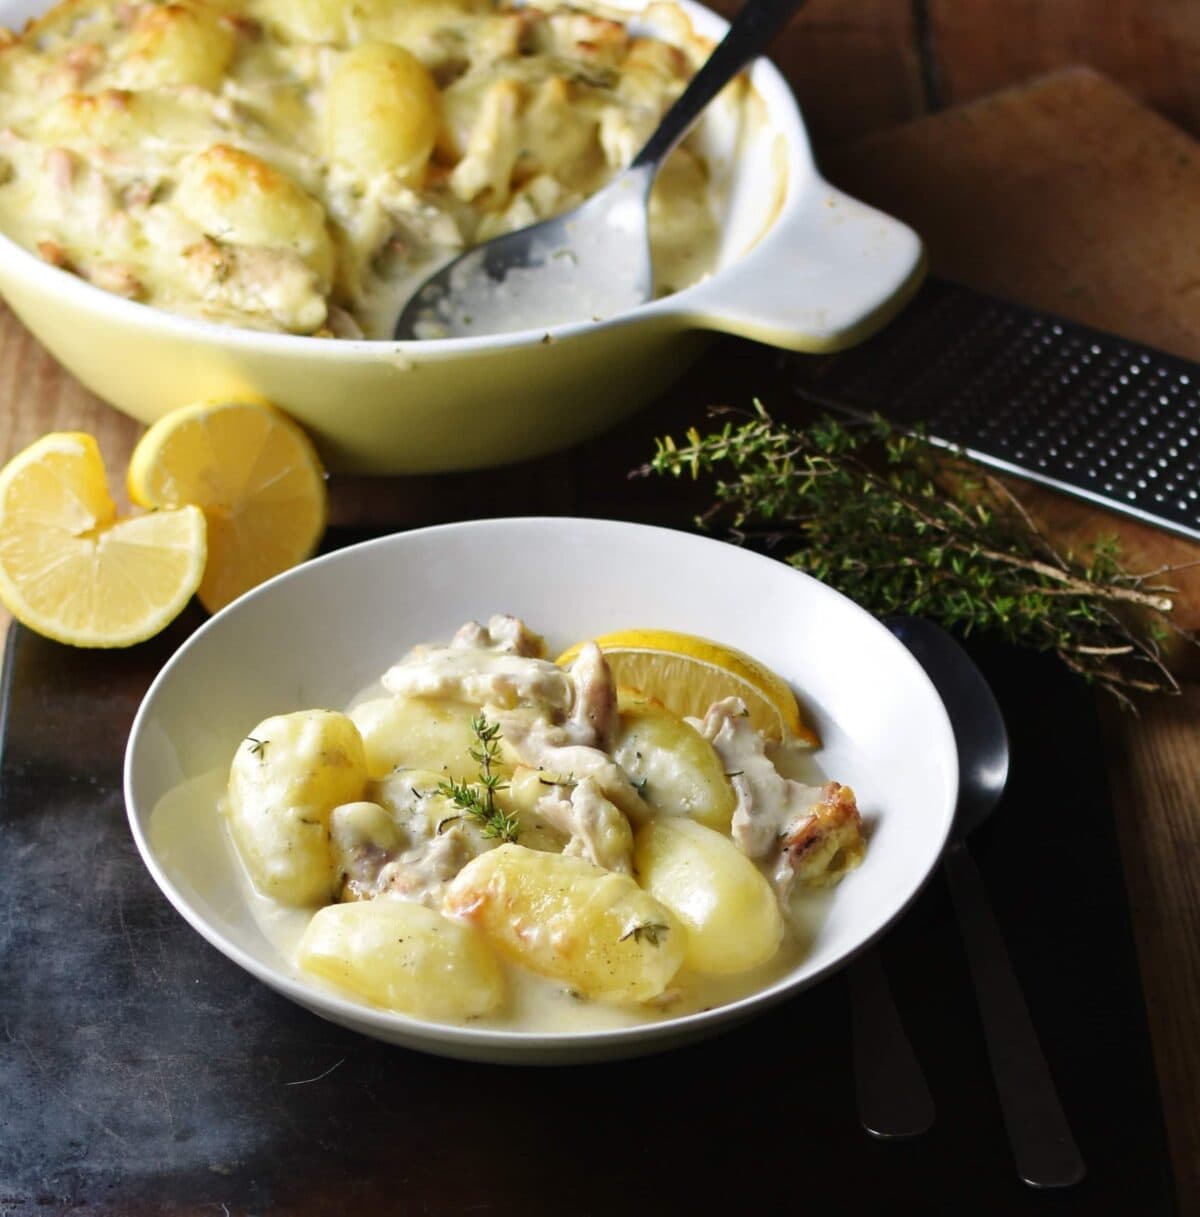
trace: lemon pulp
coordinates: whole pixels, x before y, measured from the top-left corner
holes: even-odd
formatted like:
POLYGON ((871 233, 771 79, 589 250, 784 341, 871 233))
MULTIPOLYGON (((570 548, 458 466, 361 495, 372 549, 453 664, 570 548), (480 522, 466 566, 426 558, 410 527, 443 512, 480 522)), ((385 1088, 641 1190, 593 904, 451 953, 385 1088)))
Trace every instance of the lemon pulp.
MULTIPOLYGON (((776 673, 745 652, 702 637, 660 629, 629 629, 594 638, 606 658, 617 684, 636 688, 662 702, 669 709, 682 716, 702 717, 712 703, 730 696, 740 697, 747 706, 752 724, 769 739, 792 737, 815 747, 819 742, 815 731, 804 720, 794 693, 776 673)), ((582 641, 569 648, 556 660, 561 666, 572 662, 582 646, 582 641)))
POLYGON ((164 509, 193 503, 203 511, 208 524, 208 564, 197 594, 206 608, 213 613, 254 586, 310 557, 322 536, 328 515, 324 469, 314 448, 302 429, 281 411, 262 401, 207 401, 181 407, 154 423, 140 440, 131 459, 127 488, 134 503, 164 509))
POLYGON ((193 506, 119 519, 108 489, 104 465, 94 437, 83 433, 50 433, 17 455, 0 472, 0 599, 15 618, 41 635, 81 647, 122 647, 150 638, 179 614, 197 590, 206 562, 206 529, 203 514, 193 506))

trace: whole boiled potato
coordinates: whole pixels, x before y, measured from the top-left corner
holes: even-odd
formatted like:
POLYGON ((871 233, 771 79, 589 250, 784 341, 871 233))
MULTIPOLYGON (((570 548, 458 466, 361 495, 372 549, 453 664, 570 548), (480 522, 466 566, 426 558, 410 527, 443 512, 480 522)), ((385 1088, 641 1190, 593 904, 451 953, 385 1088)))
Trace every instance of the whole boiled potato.
POLYGON ((298 946, 297 960, 302 968, 373 1004, 428 1020, 461 1021, 495 1011, 504 1000, 505 988, 500 964, 481 935, 474 929, 415 902, 384 897, 368 901, 330 905, 315 913, 298 946))
POLYGON ((541 974, 562 981, 583 996, 618 1002, 646 1001, 661 995, 677 972, 685 952, 685 931, 672 913, 625 874, 607 871, 583 859, 507 844, 476 857, 451 881, 446 900, 447 910, 474 923, 503 954, 541 974))
POLYGON ((237 748, 230 771, 227 814, 232 838, 253 883, 261 893, 290 906, 321 904, 331 898, 335 866, 330 840, 330 815, 335 806, 362 800, 368 777, 362 739, 352 721, 342 713, 325 710, 307 710, 266 718, 253 729, 237 748))
POLYGON ((785 928, 774 890, 756 866, 724 835, 684 817, 660 817, 645 824, 635 835, 634 870, 643 887, 674 913, 687 928, 687 964, 696 971, 710 973, 738 973, 767 962, 778 950, 785 928))

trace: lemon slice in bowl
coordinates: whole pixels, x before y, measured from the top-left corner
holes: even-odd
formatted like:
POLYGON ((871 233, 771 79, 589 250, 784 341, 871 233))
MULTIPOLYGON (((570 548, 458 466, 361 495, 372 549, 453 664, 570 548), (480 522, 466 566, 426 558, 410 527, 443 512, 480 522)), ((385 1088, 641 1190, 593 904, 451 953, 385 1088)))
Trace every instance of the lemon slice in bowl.
MULTIPOLYGON (((633 687, 655 698, 678 715, 702 717, 712 703, 733 695, 745 701, 753 726, 771 740, 793 737, 814 747, 820 742, 814 730, 804 721, 794 693, 778 675, 752 657, 732 647, 693 635, 659 629, 630 629, 593 639, 606 657, 617 685, 633 687)), ((564 652, 555 662, 564 666, 572 662, 583 645, 581 641, 564 652)))
POLYGON ((123 647, 154 636, 181 612, 199 586, 206 558, 205 519, 195 506, 120 519, 108 490, 103 462, 94 437, 83 433, 50 433, 17 455, 0 472, 0 600, 17 619, 39 634, 80 647, 123 647))
POLYGON ((128 476, 128 492, 135 504, 162 509, 194 504, 202 510, 208 523, 208 564, 197 595, 206 608, 213 613, 252 587, 310 557, 323 535, 327 517, 327 494, 323 467, 309 438, 285 413, 266 403, 251 401, 204 401, 176 409, 150 426, 133 451, 128 476))

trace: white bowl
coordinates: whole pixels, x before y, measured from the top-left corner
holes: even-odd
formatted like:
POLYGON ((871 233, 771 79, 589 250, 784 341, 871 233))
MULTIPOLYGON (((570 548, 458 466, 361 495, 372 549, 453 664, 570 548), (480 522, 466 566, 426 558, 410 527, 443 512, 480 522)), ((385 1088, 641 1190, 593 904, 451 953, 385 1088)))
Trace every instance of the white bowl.
MULTIPOLYGON (((166 313, 110 294, 40 259, 0 234, 0 294, 51 353, 98 396, 146 424, 193 400, 258 395, 273 401, 306 426, 331 471, 385 474, 431 472, 493 466, 554 451, 598 433, 657 397, 703 348, 704 332, 718 329, 793 350, 826 351, 850 345, 877 329, 903 304, 920 280, 924 265, 921 243, 911 229, 829 186, 814 164, 804 126, 788 83, 767 59, 752 67, 751 80, 765 107, 765 121, 735 159, 719 267, 706 281, 608 320, 552 327, 515 334, 435 342, 343 341, 242 330, 166 313)), ((728 23, 691 0, 678 0, 700 34, 719 40, 728 23)), ((0 0, 0 24, 16 27, 48 5, 42 0, 0 0)), ((640 12, 645 0, 611 0, 618 7, 640 12)))
POLYGON ((201 627, 166 665, 149 690, 132 726, 125 762, 125 794, 132 831, 144 861, 167 898, 199 933, 252 975, 321 1016, 379 1039, 447 1056, 513 1063, 577 1062, 643 1054, 714 1033, 812 985, 848 960, 903 911, 936 866, 949 832, 958 787, 953 732, 939 697, 917 662, 884 626, 839 593, 775 560, 716 541, 669 530, 602 520, 528 518, 462 523, 398 534, 344 549, 290 571, 246 595, 201 627), (270 943, 249 908, 238 867, 226 844, 206 773, 225 772, 240 740, 266 715, 317 706, 340 709, 414 643, 446 637, 460 622, 512 611, 546 633, 551 649, 621 627, 658 626, 715 638, 755 655, 790 681, 824 741, 818 758, 825 772, 854 787, 871 830, 866 859, 835 891, 803 961, 762 992, 701 1013, 615 1030, 545 1034, 435 1024, 355 1003, 306 978, 270 943), (185 811, 199 830, 187 849, 164 849, 150 830, 153 811, 169 793, 192 802, 185 811))

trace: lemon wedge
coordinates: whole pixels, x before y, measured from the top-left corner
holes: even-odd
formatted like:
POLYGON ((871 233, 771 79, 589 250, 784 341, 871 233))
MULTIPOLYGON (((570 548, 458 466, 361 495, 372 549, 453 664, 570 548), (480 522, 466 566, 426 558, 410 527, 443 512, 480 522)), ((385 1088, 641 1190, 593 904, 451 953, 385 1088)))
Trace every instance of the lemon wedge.
MULTIPOLYGON (((594 639, 606 657, 617 685, 633 687, 663 703, 668 709, 681 716, 702 717, 712 703, 730 696, 740 697, 746 705, 755 728, 772 740, 793 737, 812 746, 819 745, 818 736, 802 717, 795 695, 778 675, 746 653, 702 637, 658 629, 628 629, 594 639)), ((564 666, 573 661, 582 646, 582 641, 559 656, 556 662, 564 666)))
POLYGON ((135 504, 162 509, 194 504, 202 510, 208 524, 208 564, 197 595, 204 606, 213 613, 249 589, 311 556, 324 532, 327 514, 325 474, 314 447, 299 426, 273 405, 251 401, 204 401, 176 409, 153 424, 135 447, 128 472, 128 492, 135 504))
POLYGON ((83 433, 51 433, 14 457, 0 472, 0 599, 13 616, 40 635, 81 647, 123 647, 154 636, 182 611, 200 584, 206 557, 205 518, 196 507, 119 519, 109 492, 103 463, 95 438, 83 433))

